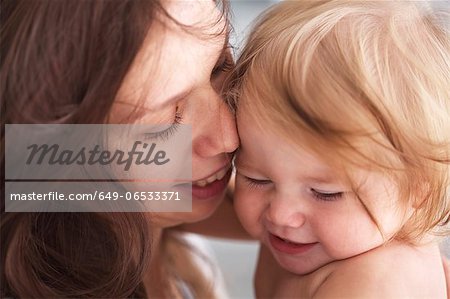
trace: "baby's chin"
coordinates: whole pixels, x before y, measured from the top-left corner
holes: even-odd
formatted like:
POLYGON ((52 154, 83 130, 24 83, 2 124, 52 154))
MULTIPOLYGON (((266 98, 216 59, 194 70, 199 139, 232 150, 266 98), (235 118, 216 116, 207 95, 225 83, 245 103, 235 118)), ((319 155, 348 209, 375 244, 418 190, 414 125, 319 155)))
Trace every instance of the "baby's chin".
POLYGON ((313 265, 307 266, 299 264, 287 264, 279 261, 280 266, 281 266, 287 271, 297 275, 307 275, 312 273, 324 266, 327 264, 313 265))
POLYGON ((319 258, 314 257, 312 258, 306 257, 292 256, 288 256, 277 253, 272 251, 274 249, 271 249, 273 255, 280 266, 285 270, 294 274, 299 275, 307 275, 312 273, 334 261, 330 260, 324 261, 319 258))

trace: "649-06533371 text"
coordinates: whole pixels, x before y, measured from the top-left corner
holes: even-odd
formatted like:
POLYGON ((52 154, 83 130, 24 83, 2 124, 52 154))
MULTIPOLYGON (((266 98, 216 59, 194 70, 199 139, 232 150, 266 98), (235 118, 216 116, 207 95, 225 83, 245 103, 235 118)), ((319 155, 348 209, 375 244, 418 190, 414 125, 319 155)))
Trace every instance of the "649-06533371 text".
POLYGON ((38 193, 34 192, 26 193, 10 193, 10 201, 20 201, 24 200, 27 201, 31 200, 44 201, 63 201, 67 200, 72 201, 88 201, 101 200, 99 201, 109 200, 113 201, 118 200, 125 200, 129 201, 133 200, 140 201, 178 201, 182 200, 178 191, 141 191, 137 192, 128 191, 123 193, 115 191, 114 192, 102 191, 95 191, 91 193, 73 193, 67 194, 55 191, 44 193, 38 193))

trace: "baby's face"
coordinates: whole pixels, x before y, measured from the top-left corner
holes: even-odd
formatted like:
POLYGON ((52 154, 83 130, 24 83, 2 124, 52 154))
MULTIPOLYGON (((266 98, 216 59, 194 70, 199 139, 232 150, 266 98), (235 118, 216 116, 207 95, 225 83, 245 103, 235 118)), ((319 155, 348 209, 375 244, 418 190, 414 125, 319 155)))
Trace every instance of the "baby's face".
POLYGON ((352 180, 359 186, 358 194, 378 223, 378 227, 350 186, 339 179, 336 172, 317 156, 303 149, 287 143, 285 139, 271 132, 269 128, 261 129, 253 122, 250 111, 240 107, 237 119, 241 145, 236 157, 237 174, 236 179, 235 206, 239 217, 246 230, 253 236, 268 246, 278 263, 287 270, 297 274, 305 274, 311 272, 328 263, 357 255, 383 244, 382 229, 384 237, 389 237, 399 230, 403 217, 398 202, 397 189, 389 179, 383 176, 363 171, 355 171, 352 175, 352 180))

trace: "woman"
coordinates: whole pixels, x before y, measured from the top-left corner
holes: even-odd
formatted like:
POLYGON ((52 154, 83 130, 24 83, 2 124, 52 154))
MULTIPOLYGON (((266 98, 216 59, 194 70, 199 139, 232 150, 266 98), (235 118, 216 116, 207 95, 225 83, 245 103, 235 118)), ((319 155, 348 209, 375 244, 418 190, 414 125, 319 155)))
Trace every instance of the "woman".
MULTIPOLYGON (((1 295, 18 297, 140 297, 177 298, 215 296, 213 289, 204 287, 205 278, 196 275, 189 249, 181 240, 169 234, 167 228, 186 223, 194 223, 211 216, 223 201, 231 166, 231 154, 238 145, 234 119, 219 94, 228 66, 232 63, 228 47, 227 4, 222 2, 222 13, 212 1, 179 1, 159 0, 74 1, 3 1, 1 24, 1 73, 2 151, 4 147, 4 123, 65 123, 72 124, 121 123, 187 123, 192 125, 192 192, 193 200, 191 213, 16 213, 4 213, 4 155, 2 155, 2 189, 1 250, 2 258, 1 295)), ((221 210, 231 211, 229 202, 225 201, 221 210)), ((207 226, 194 226, 195 230, 209 230, 207 226)), ((232 221, 231 226, 239 227, 232 221)))

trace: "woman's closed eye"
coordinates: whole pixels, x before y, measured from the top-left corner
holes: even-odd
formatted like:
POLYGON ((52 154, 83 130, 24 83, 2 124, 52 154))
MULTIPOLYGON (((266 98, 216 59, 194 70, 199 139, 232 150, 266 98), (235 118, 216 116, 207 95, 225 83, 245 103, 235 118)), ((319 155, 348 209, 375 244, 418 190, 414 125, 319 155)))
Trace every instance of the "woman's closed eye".
POLYGON ((178 128, 182 121, 182 115, 177 105, 176 109, 174 119, 171 125, 165 129, 157 132, 150 132, 144 133, 144 139, 147 140, 157 140, 166 141, 174 134, 175 134, 178 128))
POLYGON ((342 198, 344 194, 344 192, 333 192, 318 190, 311 188, 310 191, 314 198, 321 201, 334 201, 342 198))

